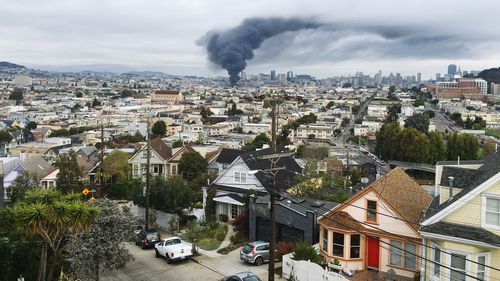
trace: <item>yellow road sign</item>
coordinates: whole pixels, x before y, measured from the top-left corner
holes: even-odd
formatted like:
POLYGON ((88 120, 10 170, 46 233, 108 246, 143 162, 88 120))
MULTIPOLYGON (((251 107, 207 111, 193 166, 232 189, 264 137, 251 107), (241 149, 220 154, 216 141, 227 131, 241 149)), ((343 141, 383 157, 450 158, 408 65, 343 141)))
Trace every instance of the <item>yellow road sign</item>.
POLYGON ((94 202, 96 199, 93 197, 92 197, 87 201, 92 202, 94 202))
POLYGON ((89 191, 86 187, 82 192, 82 194, 86 196, 87 194, 88 196, 89 191))

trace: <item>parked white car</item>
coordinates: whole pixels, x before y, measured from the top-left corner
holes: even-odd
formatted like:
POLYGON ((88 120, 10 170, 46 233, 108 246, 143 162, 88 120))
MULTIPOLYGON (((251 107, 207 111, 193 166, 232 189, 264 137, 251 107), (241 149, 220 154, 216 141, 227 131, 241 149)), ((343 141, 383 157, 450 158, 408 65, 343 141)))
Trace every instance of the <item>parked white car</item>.
POLYGON ((163 257, 167 259, 167 263, 171 263, 171 261, 188 259, 193 256, 192 248, 192 244, 187 242, 182 241, 179 237, 170 237, 172 238, 167 238, 160 241, 159 243, 155 244, 155 251, 156 257, 163 257))

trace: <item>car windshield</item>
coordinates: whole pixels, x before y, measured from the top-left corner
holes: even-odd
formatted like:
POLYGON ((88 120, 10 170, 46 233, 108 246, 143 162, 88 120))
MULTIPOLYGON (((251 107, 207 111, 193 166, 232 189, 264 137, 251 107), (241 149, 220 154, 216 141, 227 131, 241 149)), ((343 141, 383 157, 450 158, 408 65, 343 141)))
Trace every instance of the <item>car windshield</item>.
POLYGON ((249 244, 245 245, 245 246, 243 250, 244 253, 247 254, 251 252, 253 248, 253 246, 249 244))
POLYGON ((243 281, 261 281, 261 279, 257 276, 253 275, 255 276, 251 276, 245 277, 244 276, 243 281))
POLYGON ((147 233, 147 239, 158 239, 159 237, 159 233, 147 233))

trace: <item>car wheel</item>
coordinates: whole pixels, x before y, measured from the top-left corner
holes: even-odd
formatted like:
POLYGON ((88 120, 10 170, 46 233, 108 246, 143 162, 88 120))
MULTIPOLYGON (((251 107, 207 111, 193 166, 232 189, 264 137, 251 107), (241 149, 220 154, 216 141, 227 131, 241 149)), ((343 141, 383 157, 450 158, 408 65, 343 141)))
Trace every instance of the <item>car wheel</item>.
POLYGON ((259 266, 263 264, 263 258, 261 257, 257 257, 255 260, 255 265, 259 266))
POLYGON ((171 259, 170 259, 168 254, 166 254, 166 260, 167 264, 170 264, 171 263, 171 259))
POLYGON ((155 256, 156 258, 160 258, 161 256, 158 251, 159 250, 155 249, 155 256))

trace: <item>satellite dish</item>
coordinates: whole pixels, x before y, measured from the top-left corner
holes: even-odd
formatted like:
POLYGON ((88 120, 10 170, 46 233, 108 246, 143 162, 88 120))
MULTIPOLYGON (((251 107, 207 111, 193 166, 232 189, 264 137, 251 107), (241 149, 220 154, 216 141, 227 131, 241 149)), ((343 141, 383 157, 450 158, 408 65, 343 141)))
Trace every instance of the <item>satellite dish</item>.
POLYGON ((367 184, 369 181, 369 179, 365 177, 363 177, 362 179, 361 177, 361 181, 363 184, 367 184))

